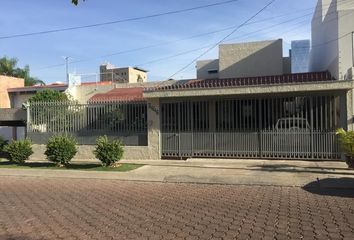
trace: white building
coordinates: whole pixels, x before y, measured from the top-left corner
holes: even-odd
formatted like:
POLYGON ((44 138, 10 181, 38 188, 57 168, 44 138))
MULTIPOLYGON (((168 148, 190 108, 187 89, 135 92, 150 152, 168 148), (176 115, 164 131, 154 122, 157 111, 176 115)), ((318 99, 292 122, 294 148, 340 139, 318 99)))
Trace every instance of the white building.
POLYGON ((346 79, 353 79, 354 53, 354 44, 353 40, 354 24, 354 0, 318 0, 318 2, 312 22, 312 43, 311 64, 310 71, 324 71, 329 70, 334 78, 341 80, 346 79))

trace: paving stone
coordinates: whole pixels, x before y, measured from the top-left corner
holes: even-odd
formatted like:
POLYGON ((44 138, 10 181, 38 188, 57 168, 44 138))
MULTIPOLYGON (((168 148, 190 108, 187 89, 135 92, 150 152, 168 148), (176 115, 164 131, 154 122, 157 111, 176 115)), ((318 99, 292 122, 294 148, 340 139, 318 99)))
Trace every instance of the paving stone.
POLYGON ((35 240, 68 239, 183 239, 318 239, 354 239, 354 200, 345 189, 327 192, 325 189, 312 193, 300 188, 292 187, 258 186, 238 186, 132 182, 112 180, 83 179, 0 177, 0 239, 8 240, 13 239, 35 240))

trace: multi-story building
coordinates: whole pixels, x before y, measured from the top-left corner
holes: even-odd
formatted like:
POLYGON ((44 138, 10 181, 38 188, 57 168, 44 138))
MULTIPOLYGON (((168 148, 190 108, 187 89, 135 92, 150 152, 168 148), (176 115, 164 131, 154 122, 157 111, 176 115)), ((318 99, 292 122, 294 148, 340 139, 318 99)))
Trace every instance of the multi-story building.
POLYGON ((107 63, 100 66, 100 81, 111 81, 117 83, 138 83, 147 82, 147 71, 143 69, 136 67, 128 67, 118 68, 111 64, 107 63))
POLYGON ((302 73, 309 72, 310 56, 310 40, 297 40, 291 42, 290 59, 291 57, 291 72, 294 73, 302 73))
POLYGON ((349 0, 318 0, 318 2, 312 22, 312 38, 311 61, 311 71, 320 71, 329 70, 335 79, 343 80, 344 79, 353 79, 354 53, 353 33, 354 31, 354 1, 349 0))

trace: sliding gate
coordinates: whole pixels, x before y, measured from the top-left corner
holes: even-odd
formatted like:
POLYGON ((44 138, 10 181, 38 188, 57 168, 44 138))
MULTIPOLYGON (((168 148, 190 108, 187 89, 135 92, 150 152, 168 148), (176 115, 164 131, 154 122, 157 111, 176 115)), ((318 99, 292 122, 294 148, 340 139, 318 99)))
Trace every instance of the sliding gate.
POLYGON ((335 133, 335 129, 339 127, 339 97, 333 96, 293 96, 287 97, 256 99, 227 99, 173 102, 161 103, 162 156, 178 158, 199 157, 248 158, 314 159, 336 159, 341 158, 335 133))

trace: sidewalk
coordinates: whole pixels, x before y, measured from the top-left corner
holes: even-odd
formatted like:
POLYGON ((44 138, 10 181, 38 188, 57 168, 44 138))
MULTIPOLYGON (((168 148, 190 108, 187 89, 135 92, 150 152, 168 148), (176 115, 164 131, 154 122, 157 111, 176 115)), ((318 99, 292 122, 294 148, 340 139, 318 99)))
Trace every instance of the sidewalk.
POLYGON ((238 160, 216 159, 192 159, 185 161, 155 160, 123 161, 121 163, 137 163, 146 165, 138 169, 128 172, 94 172, 71 170, 59 170, 13 169, 0 169, 0 177, 10 176, 33 177, 56 178, 109 179, 114 180, 137 181, 187 183, 220 184, 262 185, 283 186, 299 186, 301 187, 316 183, 323 183, 320 187, 350 188, 354 188, 354 171, 347 169, 345 162, 324 162, 265 160, 238 160))

